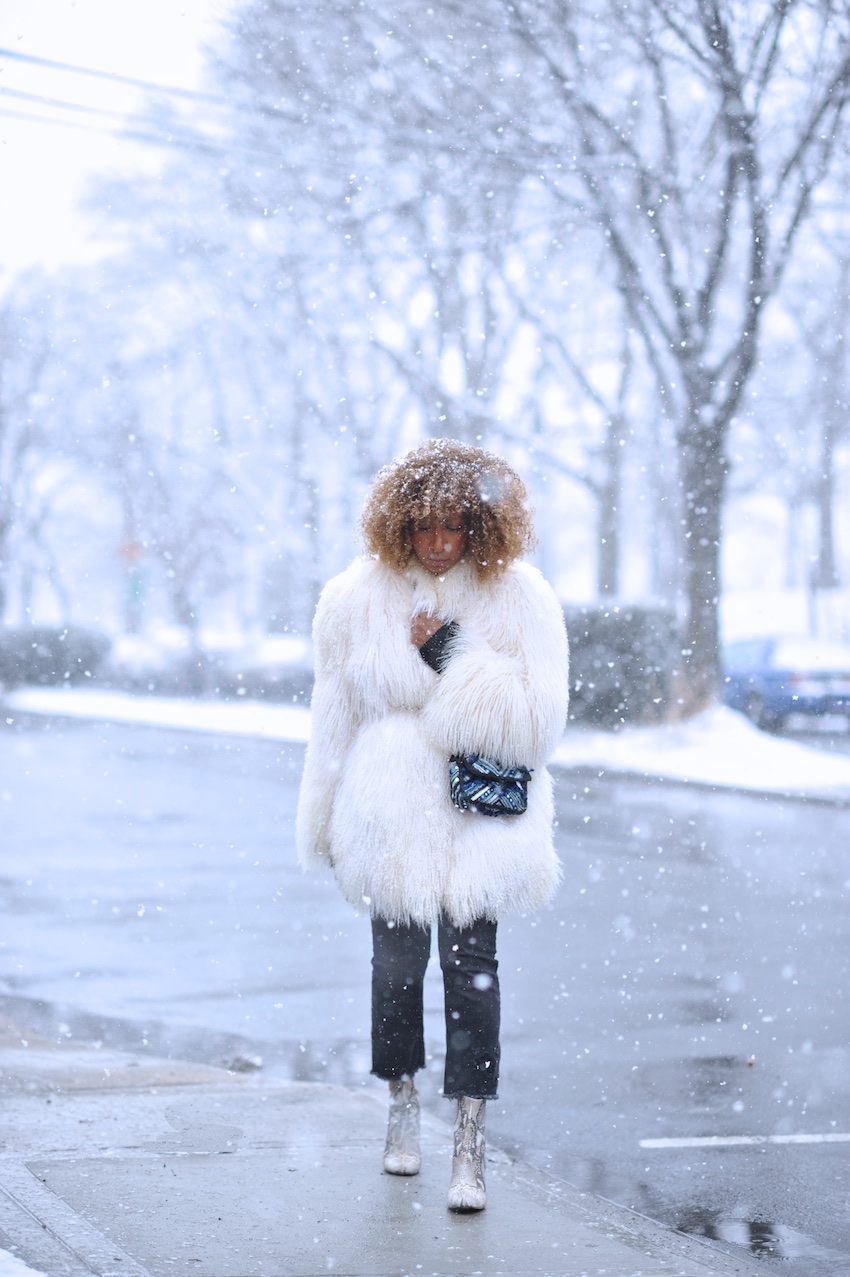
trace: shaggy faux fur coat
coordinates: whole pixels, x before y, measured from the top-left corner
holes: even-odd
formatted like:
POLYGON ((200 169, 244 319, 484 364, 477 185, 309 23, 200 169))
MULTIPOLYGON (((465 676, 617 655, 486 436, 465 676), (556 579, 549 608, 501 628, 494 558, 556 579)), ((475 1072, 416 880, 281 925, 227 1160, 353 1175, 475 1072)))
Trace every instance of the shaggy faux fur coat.
POLYGON ((442 577, 431 576, 415 561, 401 574, 366 556, 328 583, 319 601, 314 623, 315 683, 312 704, 312 726, 298 808, 297 845, 302 866, 331 865, 342 893, 351 903, 389 920, 429 924, 442 912, 459 925, 511 911, 527 912, 549 900, 561 870, 552 845, 552 783, 544 764, 564 729, 568 696, 568 656, 562 609, 539 571, 518 561, 494 581, 481 581, 464 560, 442 577), (448 760, 453 753, 473 752, 534 769, 525 814, 495 818, 454 808, 449 793, 448 760), (430 667, 410 640, 411 619, 420 611, 457 624, 441 674, 430 667))

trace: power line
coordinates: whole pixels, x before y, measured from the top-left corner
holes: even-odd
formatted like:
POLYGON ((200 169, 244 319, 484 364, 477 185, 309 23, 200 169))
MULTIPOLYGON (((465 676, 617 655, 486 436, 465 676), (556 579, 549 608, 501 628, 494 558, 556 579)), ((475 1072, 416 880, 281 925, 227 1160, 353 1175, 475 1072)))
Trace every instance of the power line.
MULTIPOLYGON (((234 142, 229 143, 225 138, 205 135, 181 124, 168 124, 145 113, 123 112, 90 106, 10 88, 0 86, 0 95, 45 107, 49 110, 69 111, 118 121, 118 127, 64 118, 56 114, 41 114, 0 105, 0 116, 53 127, 59 127, 135 141, 165 149, 194 150, 222 156, 232 153, 234 142)), ((242 139, 237 143, 240 153, 260 161, 280 160, 280 152, 255 140, 242 139)), ((266 116, 265 108, 256 108, 251 114, 266 116)), ((282 117, 273 116, 279 122, 282 117)))
MULTIPOLYGON (((223 97, 176 87, 170 87, 143 80, 61 62, 2 48, 0 48, 0 59, 4 56, 50 68, 122 83, 150 91, 177 95, 191 101, 198 101, 269 122, 301 123, 301 114, 291 107, 283 113, 276 104, 233 102, 223 97)), ((101 108, 88 107, 63 100, 39 96, 8 88, 1 88, 0 93, 60 108, 82 112, 95 112, 106 115, 117 115, 120 113, 101 108)), ((18 116, 20 118, 38 118, 18 116)))
POLYGON ((0 95, 46 107, 114 120, 121 124, 119 128, 93 124, 73 119, 64 119, 60 116, 40 114, 0 106, 0 116, 25 120, 31 122, 98 133, 119 138, 128 138, 154 145, 199 149, 221 154, 223 150, 221 142, 182 128, 169 129, 148 116, 89 106, 2 86, 0 95), (159 132, 147 131, 159 128, 159 132))
MULTIPOLYGON (((75 112, 96 115, 117 119, 127 119, 127 114, 113 110, 88 106, 25 91, 0 86, 0 95, 10 97, 44 106, 54 107, 75 112)), ((42 117, 32 116, 33 119, 46 118, 42 117)))
MULTIPOLYGON (((0 106, 0 118, 10 118, 38 124, 76 130, 108 136, 118 140, 135 141, 165 150, 200 151, 226 158, 233 154, 233 148, 220 141, 183 131, 155 132, 148 131, 146 126, 156 129, 156 123, 143 117, 123 117, 127 123, 126 127, 119 129, 78 120, 49 117, 21 110, 0 106)), ((252 144, 238 143, 239 154, 266 163, 270 160, 280 162, 281 156, 279 152, 252 144)))
MULTIPOLYGON (((55 114, 41 114, 0 106, 0 116, 42 125, 95 133, 138 142, 168 150, 193 150, 226 157, 231 149, 223 138, 216 139, 183 127, 171 128, 148 115, 96 107, 10 88, 0 86, 0 94, 57 111, 67 111, 121 121, 121 127, 115 128, 61 117, 55 114)), ((123 84, 152 93, 173 95, 183 99, 212 105, 268 123, 301 124, 302 116, 291 107, 283 113, 276 104, 233 102, 224 97, 174 86, 170 86, 0 47, 0 59, 8 58, 57 71, 123 84)), ((280 161, 281 153, 255 139, 242 139, 238 146, 241 153, 261 162, 280 161)))
POLYGON ((159 84, 136 78, 62 62, 5 48, 0 48, 0 56, 66 72, 105 80, 151 91, 168 94, 221 106, 229 105, 226 98, 184 88, 159 84))
MULTIPOLYGON (((114 128, 61 117, 55 114, 41 114, 0 106, 0 116, 55 127, 59 127, 133 140, 165 149, 198 150, 221 155, 228 153, 224 140, 211 138, 185 128, 168 128, 148 115, 92 106, 0 85, 0 95, 55 110, 95 116, 120 122, 121 128, 114 128)), ((47 65, 54 69, 68 69, 112 79, 103 72, 93 72, 29 55, 19 55, 0 48, 0 55, 14 56, 26 61, 47 65)), ((253 142, 246 145, 242 142, 242 151, 264 161, 271 158, 280 159, 277 153, 253 142)), ((237 109, 262 118, 283 119, 278 113, 261 106, 250 108, 237 103, 237 109)), ((226 99, 191 93, 187 90, 173 90, 184 95, 230 107, 226 99)), ((161 88, 143 81, 131 81, 134 85, 151 88, 161 88)))
POLYGON ((167 149, 194 149, 222 155, 227 154, 223 146, 197 135, 173 133, 169 134, 158 134, 145 132, 143 128, 131 128, 117 129, 76 120, 66 120, 56 117, 52 118, 24 111, 0 107, 0 117, 22 120, 33 123, 105 135, 116 139, 134 140, 167 149))

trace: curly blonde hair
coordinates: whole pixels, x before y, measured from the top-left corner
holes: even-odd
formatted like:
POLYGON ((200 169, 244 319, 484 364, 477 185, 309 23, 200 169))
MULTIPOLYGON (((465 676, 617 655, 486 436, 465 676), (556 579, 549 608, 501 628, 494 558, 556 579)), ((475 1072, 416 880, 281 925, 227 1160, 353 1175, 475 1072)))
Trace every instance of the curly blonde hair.
POLYGON ((462 516, 468 533, 467 556, 473 563, 479 579, 496 576, 510 563, 532 548, 536 541, 530 514, 525 505, 527 494, 523 481, 501 457, 451 439, 432 439, 378 471, 362 515, 361 528, 367 550, 393 569, 403 571, 414 553, 412 536, 416 525, 429 518, 444 520, 452 516, 462 516))

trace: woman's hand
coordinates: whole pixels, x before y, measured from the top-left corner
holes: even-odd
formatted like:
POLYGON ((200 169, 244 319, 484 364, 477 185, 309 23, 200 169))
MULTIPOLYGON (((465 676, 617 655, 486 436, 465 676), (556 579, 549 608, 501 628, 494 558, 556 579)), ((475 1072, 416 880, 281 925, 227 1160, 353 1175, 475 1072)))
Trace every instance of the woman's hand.
POLYGON ((438 618, 420 611, 414 618, 411 625, 411 641, 414 646, 419 648, 443 626, 446 622, 438 618))

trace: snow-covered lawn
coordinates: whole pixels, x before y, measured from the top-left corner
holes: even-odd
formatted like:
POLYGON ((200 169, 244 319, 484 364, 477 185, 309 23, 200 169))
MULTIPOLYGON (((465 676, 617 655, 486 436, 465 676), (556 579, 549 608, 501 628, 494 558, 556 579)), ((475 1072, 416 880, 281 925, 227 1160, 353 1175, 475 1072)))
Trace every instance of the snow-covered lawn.
MULTIPOLYGON (((562 767, 592 767, 600 770, 762 792, 850 799, 850 755, 838 755, 768 735, 756 729, 744 716, 719 705, 684 723, 650 728, 629 726, 616 733, 575 728, 568 731, 553 760, 562 767)), ((63 689, 23 689, 7 695, 3 708, 8 721, 18 712, 46 714, 240 735, 292 742, 306 742, 309 732, 309 710, 246 700, 231 702, 137 696, 114 692, 71 688, 63 689)))
POLYGON ((241 735, 295 742, 306 742, 309 732, 310 715, 308 709, 258 702, 247 699, 230 702, 188 698, 144 696, 125 693, 71 688, 29 688, 7 695, 2 703, 8 716, 16 710, 32 713, 96 719, 115 722, 241 735))
POLYGON ((555 761, 564 767, 591 766, 607 771, 624 772, 649 777, 659 777, 712 786, 797 795, 850 798, 850 755, 834 754, 761 732, 743 715, 724 706, 717 706, 683 723, 650 728, 627 727, 616 733, 588 730, 568 732, 555 754, 555 761))
POLYGON ((6 1250, 0 1248, 0 1277, 45 1277, 41 1272, 30 1268, 22 1261, 6 1250))

